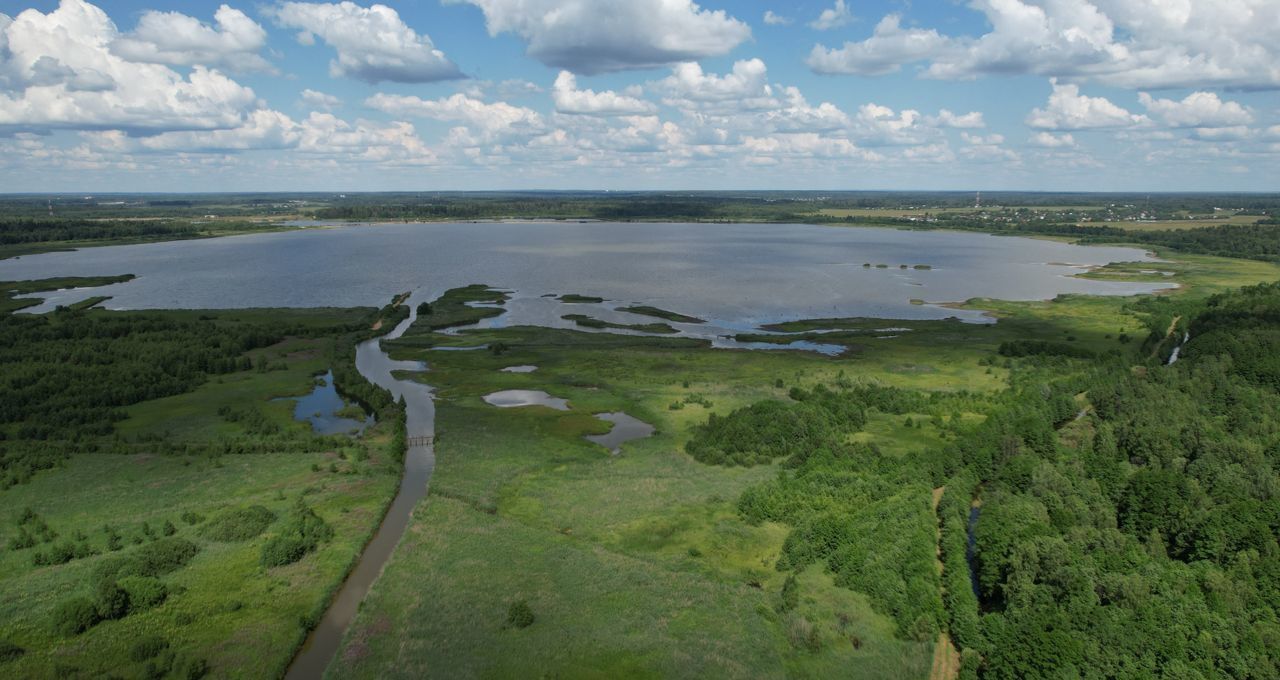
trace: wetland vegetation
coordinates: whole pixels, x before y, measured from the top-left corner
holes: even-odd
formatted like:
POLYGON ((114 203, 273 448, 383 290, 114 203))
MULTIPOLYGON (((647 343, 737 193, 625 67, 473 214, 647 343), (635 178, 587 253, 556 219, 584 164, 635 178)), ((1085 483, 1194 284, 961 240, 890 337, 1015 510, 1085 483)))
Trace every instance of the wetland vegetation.
MULTIPOLYGON (((376 524, 395 486, 402 455, 388 429, 398 418, 395 407, 358 390, 350 397, 379 403, 382 422, 360 438, 321 436, 291 417, 292 404, 274 398, 307 393, 316 375, 345 362, 332 348, 350 345, 376 322, 377 309, 130 312, 65 309, 45 315, 6 315, 0 322, 4 336, 4 421, 0 428, 5 512, 0 634, 9 652, 0 671, 11 677, 175 677, 280 675, 376 524)), ((38 290, 99 282, 56 280, 4 286, 6 290, 38 290)))
MULTIPOLYGON (((1187 252, 1158 263, 1113 263, 1084 275, 1099 281, 1173 282, 1180 288, 1158 296, 1061 295, 1046 301, 970 300, 953 305, 970 320, 839 317, 781 321, 738 332, 737 340, 787 345, 798 340, 842 346, 843 353, 727 350, 664 323, 622 325, 585 314, 563 315, 582 328, 480 323, 507 313, 523 293, 476 284, 432 296, 398 295, 387 308, 110 311, 79 303, 37 316, 15 312, 32 302, 12 295, 126 281, 127 276, 6 283, 1 331, 0 470, 0 673, 14 677, 280 677, 375 530, 396 489, 407 445, 402 404, 358 370, 355 345, 405 323, 404 335, 381 343, 394 359, 425 362, 428 371, 407 376, 435 388, 435 465, 429 489, 334 654, 327 677, 690 677, 889 678, 962 677, 1272 677, 1280 673, 1280 460, 1280 267, 1231 229, 1205 229, 1196 253, 1259 253, 1250 261, 1187 252), (324 435, 294 418, 294 401, 330 371, 338 394, 377 421, 359 436, 324 435), (611 444, 622 415, 648 427, 643 436, 611 444)), ((682 325, 704 321, 647 304, 619 310, 682 325)), ((605 304, 585 289, 559 302, 605 304)))

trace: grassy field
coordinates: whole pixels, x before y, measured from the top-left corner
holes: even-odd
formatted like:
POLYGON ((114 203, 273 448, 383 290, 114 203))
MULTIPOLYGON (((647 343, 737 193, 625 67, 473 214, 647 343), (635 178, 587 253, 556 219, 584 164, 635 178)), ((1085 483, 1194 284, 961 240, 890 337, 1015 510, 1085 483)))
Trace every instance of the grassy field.
POLYGON ((1248 285, 1280 279, 1280 265, 1266 262, 1181 253, 1157 248, 1155 252, 1164 262, 1114 263, 1080 275, 1085 278, 1116 279, 1135 281, 1169 282, 1179 284, 1178 295, 1205 296, 1248 285))
POLYGON ((920 677, 928 672, 930 645, 895 639, 894 625, 854 592, 836 588, 820 569, 804 573, 804 599, 793 613, 775 611, 784 574, 773 569, 788 529, 778 524, 749 525, 738 516, 734 502, 743 489, 776 476, 775 467, 727 468, 702 465, 681 452, 688 429, 713 411, 722 413, 761 398, 785 396, 785 384, 835 381, 842 367, 827 358, 809 354, 709 350, 700 346, 666 347, 658 341, 559 330, 516 328, 470 333, 467 342, 502 340, 513 348, 506 353, 400 350, 431 362, 430 382, 439 389, 437 463, 430 496, 415 512, 413 525, 363 608, 330 677, 726 677, 827 677, 836 671, 867 677, 920 677), (657 426, 655 436, 626 444, 618 457, 581 437, 604 429, 593 413, 622 410, 657 426), (483 394, 502 389, 540 389, 570 401, 568 413, 540 407, 497 409, 480 401, 483 394), (798 648, 788 633, 800 617, 818 623, 821 651, 798 648), (537 620, 524 630, 506 626, 507 608, 517 600, 527 601, 537 620), (498 369, 513 364, 537 365, 535 373, 507 374, 498 369))
POLYGON ((1133 231, 1161 231, 1179 229, 1193 229, 1207 227, 1230 225, 1249 225, 1256 224, 1262 217, 1255 215, 1228 215, 1220 217, 1190 217, 1185 219, 1169 220, 1150 220, 1146 221, 1126 220, 1080 222, 1081 226, 1099 227, 1104 226, 1115 227, 1133 231))
POLYGON ((982 209, 970 207, 956 208, 860 208, 838 209, 823 209, 816 211, 816 214, 826 217, 844 218, 848 217, 863 218, 902 218, 923 216, 926 212, 932 215, 965 215, 982 213, 982 209))

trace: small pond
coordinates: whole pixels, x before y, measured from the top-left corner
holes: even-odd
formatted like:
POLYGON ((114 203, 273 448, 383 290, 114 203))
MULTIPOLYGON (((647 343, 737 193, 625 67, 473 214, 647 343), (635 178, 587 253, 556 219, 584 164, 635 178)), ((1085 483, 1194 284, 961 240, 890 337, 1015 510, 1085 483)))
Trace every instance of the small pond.
POLYGON ((568 400, 554 397, 546 392, 538 390, 503 390, 484 396, 482 400, 491 405, 506 408, 538 405, 564 411, 569 410, 568 400))
POLYGON ((296 420, 310 422, 315 433, 324 435, 343 434, 359 434, 376 421, 372 414, 364 414, 362 419, 350 417, 356 411, 364 412, 359 407, 350 404, 339 395, 334 384, 332 372, 328 371, 320 379, 311 393, 300 397, 285 397, 280 400, 295 400, 294 416, 296 420))
POLYGON ((608 433, 600 435, 587 435, 585 438, 610 450, 615 455, 619 453, 621 445, 626 442, 650 436, 655 431, 655 427, 623 412, 608 412, 595 414, 597 418, 613 423, 613 427, 608 433))

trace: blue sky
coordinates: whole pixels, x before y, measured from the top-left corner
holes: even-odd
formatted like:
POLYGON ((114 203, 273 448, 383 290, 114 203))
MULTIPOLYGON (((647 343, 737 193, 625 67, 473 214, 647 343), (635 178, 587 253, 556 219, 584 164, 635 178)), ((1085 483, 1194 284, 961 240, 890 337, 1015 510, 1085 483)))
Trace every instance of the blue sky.
POLYGON ((377 5, 360 2, 61 2, 0 3, 0 178, 6 191, 449 190, 521 189, 753 189, 1280 190, 1280 3, 1270 0, 1052 0, 733 2, 666 0, 418 0, 377 5))

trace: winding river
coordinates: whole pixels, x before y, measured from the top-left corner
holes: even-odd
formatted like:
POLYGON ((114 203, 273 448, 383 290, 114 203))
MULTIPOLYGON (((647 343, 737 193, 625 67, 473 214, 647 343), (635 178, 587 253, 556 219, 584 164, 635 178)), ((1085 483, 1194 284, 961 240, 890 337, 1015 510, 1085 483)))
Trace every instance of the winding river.
POLYGON ((409 305, 410 316, 384 336, 360 343, 357 347, 356 364, 359 371, 367 380, 391 392, 395 399, 404 399, 407 437, 411 442, 426 442, 409 446, 405 455, 403 476, 397 493, 375 534, 360 555, 357 563, 334 597, 320 622, 310 634, 290 665, 286 678, 307 679, 321 677, 338 649, 344 634, 356 615, 360 604, 382 571, 407 527, 414 508, 427 495, 428 484, 434 465, 434 447, 433 440, 435 411, 432 390, 428 385, 395 377, 395 371, 420 372, 427 369, 424 362, 393 360, 381 347, 381 340, 399 338, 416 319, 417 300, 412 297, 404 303, 409 305))

